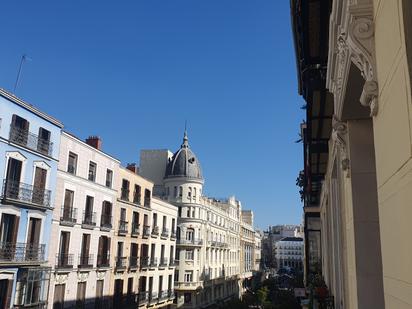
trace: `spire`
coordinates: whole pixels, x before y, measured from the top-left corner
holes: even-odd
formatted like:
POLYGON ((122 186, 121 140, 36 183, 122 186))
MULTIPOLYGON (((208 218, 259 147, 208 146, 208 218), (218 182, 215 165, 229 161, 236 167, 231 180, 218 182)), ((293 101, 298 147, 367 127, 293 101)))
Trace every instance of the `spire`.
POLYGON ((187 121, 185 121, 185 128, 184 133, 183 142, 181 146, 181 148, 188 148, 189 146, 188 142, 187 129, 187 121))

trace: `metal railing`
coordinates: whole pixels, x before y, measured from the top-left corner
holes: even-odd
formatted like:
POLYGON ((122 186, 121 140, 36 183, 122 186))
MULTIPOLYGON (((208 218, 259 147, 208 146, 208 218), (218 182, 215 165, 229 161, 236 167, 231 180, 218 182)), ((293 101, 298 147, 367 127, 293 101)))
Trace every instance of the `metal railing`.
POLYGON ((67 172, 74 175, 76 174, 76 166, 71 164, 69 164, 67 168, 67 172))
POLYGON ((112 227, 112 217, 113 216, 109 215, 102 214, 101 216, 100 227, 102 228, 111 229, 112 227))
POLYGON ((135 256, 130 256, 129 259, 129 268, 137 268, 139 265, 139 257, 135 256))
POLYGON ((203 244, 203 240, 201 239, 191 239, 193 240, 182 239, 182 238, 177 240, 177 244, 184 245, 196 245, 198 246, 203 244))
POLYGON ((150 226, 148 225, 144 225, 143 230, 143 236, 145 237, 149 237, 150 235, 150 226))
POLYGON ((45 244, 16 243, 8 242, 0 242, 0 262, 17 262, 15 263, 24 262, 38 262, 45 261, 45 244))
POLYGON ((178 266, 179 264, 179 260, 171 258, 170 261, 169 266, 178 266))
POLYGON ((83 217, 82 224, 92 226, 96 226, 96 212, 89 212, 83 211, 83 217))
POLYGON ((145 197, 144 200, 144 206, 150 208, 151 204, 151 198, 149 197, 145 197))
POLYGON ((158 265, 158 258, 156 257, 151 257, 150 260, 150 267, 157 267, 158 265))
POLYGON ((58 269, 62 269, 73 268, 73 254, 62 254, 58 253, 60 254, 56 254, 56 259, 55 268, 58 269))
POLYGON ((115 265, 116 269, 122 269, 126 268, 127 261, 127 257, 116 257, 115 261, 115 265))
POLYGON ((104 254, 102 255, 98 255, 97 258, 97 267, 109 267, 110 265, 110 255, 108 254, 104 254))
POLYGON ((78 268, 89 268, 93 267, 93 259, 94 255, 92 254, 85 255, 83 254, 79 254, 78 261, 78 268))
POLYGON ((133 202, 134 204, 141 205, 141 194, 137 194, 135 191, 133 197, 133 202))
POLYGON ((53 147, 53 143, 48 140, 44 139, 39 136, 32 133, 27 130, 19 128, 11 124, 10 128, 9 139, 13 142, 20 145, 39 152, 48 156, 52 156, 53 147))
POLYGON ((149 294, 149 303, 156 303, 158 300, 158 293, 156 292, 152 292, 150 293, 149 294))
POLYGON ((128 230, 128 222, 123 220, 119 220, 119 224, 118 231, 119 234, 127 234, 128 230))
POLYGON ((148 291, 143 291, 138 293, 138 298, 139 304, 147 303, 149 296, 148 298, 149 294, 148 291))
POLYGON ((164 237, 166 237, 166 239, 169 235, 169 229, 165 227, 163 227, 162 230, 161 236, 164 237))
POLYGON ((60 221, 63 222, 74 224, 77 222, 77 208, 70 207, 66 206, 64 206, 61 208, 61 212, 60 221))
POLYGON ((149 267, 150 263, 150 258, 148 256, 144 256, 140 258, 140 264, 141 268, 145 268, 149 267))
POLYGON ((170 237, 173 239, 176 239, 176 232, 177 231, 173 230, 172 229, 170 237))
POLYGON ((151 232, 152 235, 157 236, 159 235, 159 227, 158 226, 154 226, 151 232))
POLYGON ((121 200, 125 201, 129 201, 129 194, 130 190, 126 188, 121 188, 121 200))
POLYGON ((133 222, 132 225, 131 235, 134 236, 139 235, 140 233, 140 224, 133 222))
POLYGON ((169 289, 168 292, 168 298, 170 299, 174 299, 175 297, 175 293, 173 289, 169 289))
POLYGON ((164 267, 168 265, 168 258, 166 257, 162 257, 161 256, 160 261, 159 267, 164 267))
POLYGON ((161 292, 160 290, 159 296, 159 300, 164 300, 169 298, 169 291, 167 290, 162 290, 161 292))
POLYGON ((23 183, 7 179, 4 179, 3 184, 3 190, 2 195, 3 199, 15 200, 36 205, 41 207, 50 208, 51 191, 46 189, 23 183))

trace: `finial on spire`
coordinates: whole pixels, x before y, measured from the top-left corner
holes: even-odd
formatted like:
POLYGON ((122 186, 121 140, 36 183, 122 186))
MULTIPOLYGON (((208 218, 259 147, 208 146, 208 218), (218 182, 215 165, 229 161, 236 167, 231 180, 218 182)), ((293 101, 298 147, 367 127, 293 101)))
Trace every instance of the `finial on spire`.
POLYGON ((183 141, 182 147, 188 148, 189 145, 188 144, 187 128, 187 120, 185 120, 185 127, 183 141))

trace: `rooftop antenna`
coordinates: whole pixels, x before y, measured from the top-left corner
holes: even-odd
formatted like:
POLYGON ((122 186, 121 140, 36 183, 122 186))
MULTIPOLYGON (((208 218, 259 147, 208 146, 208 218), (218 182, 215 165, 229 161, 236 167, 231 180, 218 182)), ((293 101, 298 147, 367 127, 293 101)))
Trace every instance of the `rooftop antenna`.
POLYGON ((15 93, 16 91, 17 86, 20 79, 23 63, 27 60, 29 61, 32 59, 30 58, 25 54, 23 54, 21 59, 19 68, 13 92, 15 93))

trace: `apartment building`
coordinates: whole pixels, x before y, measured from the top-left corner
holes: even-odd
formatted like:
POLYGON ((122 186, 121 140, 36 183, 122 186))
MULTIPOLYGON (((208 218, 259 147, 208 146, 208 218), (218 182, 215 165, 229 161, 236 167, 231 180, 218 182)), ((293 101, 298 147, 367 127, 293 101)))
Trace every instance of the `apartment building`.
POLYGON ((85 142, 66 132, 62 132, 61 139, 56 190, 52 222, 49 257, 52 269, 50 285, 49 299, 54 308, 66 308, 72 306, 82 307, 94 306, 98 307, 103 306, 108 307, 111 302, 111 295, 110 290, 112 245, 115 225, 113 218, 117 196, 119 166, 120 162, 116 159, 102 151, 102 141, 97 137, 90 137, 85 142))
MULTIPOLYGON (((178 208, 176 258, 178 262, 175 275, 176 306, 183 308, 212 307, 232 298, 239 298, 241 293, 240 282, 240 275, 241 271, 239 264, 241 253, 240 237, 241 231, 241 203, 234 198, 224 199, 217 199, 205 197, 202 193, 204 181, 199 161, 189 146, 187 135, 185 131, 182 145, 175 153, 165 150, 142 150, 140 157, 140 174, 154 182, 154 194, 161 199, 169 202, 178 208)), ((252 269, 254 241, 254 232, 253 227, 247 226, 251 241, 248 256, 248 266, 252 269)))
POLYGON ((48 246, 51 229, 51 220, 54 203, 59 148, 62 123, 4 90, 0 89, 0 152, 3 160, 0 160, 0 170, 3 176, 1 183, 0 218, 0 308, 14 308, 27 307, 46 308, 50 276, 50 268, 47 262, 49 252, 53 249, 48 246))
POLYGON ((303 239, 299 237, 285 237, 280 240, 276 242, 275 246, 276 250, 275 258, 279 269, 287 267, 295 270, 300 271, 303 269, 303 250, 304 246, 303 239))
MULTIPOLYGON (((303 173, 302 190, 306 209, 305 232, 307 236, 305 259, 310 262, 315 254, 321 253, 317 269, 323 275, 335 308, 412 308, 412 275, 409 257, 412 251, 412 244, 404 232, 410 229, 409 221, 411 194, 411 117, 410 113, 412 70, 412 3, 408 0, 385 1, 381 0, 309 1, 293 0, 291 4, 298 70, 299 91, 307 102, 307 114, 304 129, 304 148, 305 168, 303 173)), ((316 268, 307 263, 311 272, 316 268)))
POLYGON ((244 210, 241 212, 240 239, 240 270, 242 289, 242 293, 246 292, 246 289, 252 287, 253 272, 255 264, 254 258, 255 242, 255 232, 253 226, 253 212, 249 210, 244 210))
POLYGON ((137 165, 130 164, 125 168, 119 168, 119 187, 115 212, 115 234, 112 249, 115 254, 112 260, 114 266, 111 282, 111 294, 113 294, 113 307, 143 308, 148 307, 153 308, 162 307, 172 304, 174 297, 173 284, 176 231, 177 208, 165 202, 152 198, 153 183, 138 175, 137 165))
POLYGON ((253 260, 254 264, 253 270, 256 272, 258 272, 262 270, 261 264, 262 260, 262 234, 260 231, 256 230, 255 231, 254 252, 254 256, 253 260))

